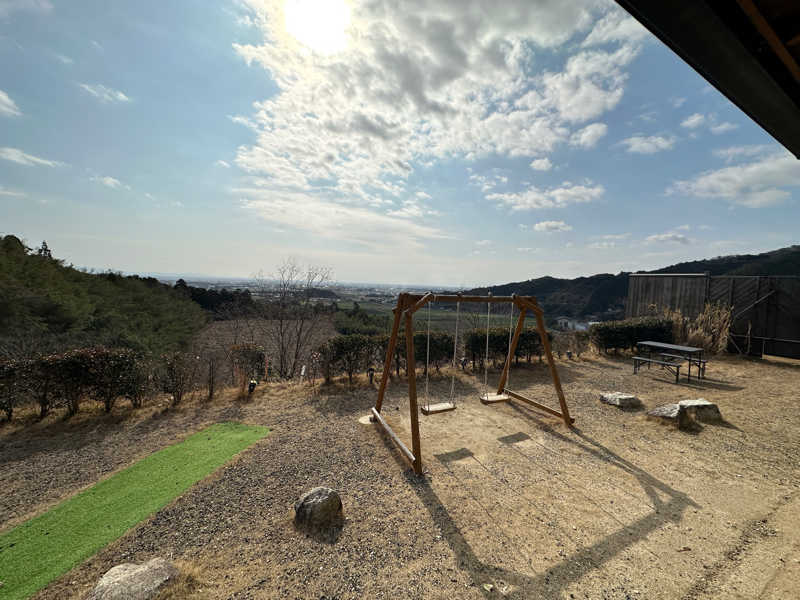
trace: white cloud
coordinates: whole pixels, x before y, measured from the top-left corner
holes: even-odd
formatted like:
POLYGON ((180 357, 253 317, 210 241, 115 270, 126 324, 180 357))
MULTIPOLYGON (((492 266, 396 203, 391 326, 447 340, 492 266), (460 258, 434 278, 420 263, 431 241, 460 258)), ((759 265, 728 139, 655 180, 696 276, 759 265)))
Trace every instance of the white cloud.
POLYGON ((62 63, 66 65, 70 65, 74 64, 74 60, 66 55, 56 53, 55 52, 54 57, 62 63))
POLYGON ((649 243, 662 243, 669 242, 683 244, 685 245, 690 243, 690 240, 685 235, 675 232, 668 232, 666 233, 649 235, 645 241, 649 243))
POLYGON ((415 196, 415 198, 403 200, 401 208, 394 210, 390 210, 386 213, 391 216, 414 218, 419 218, 425 216, 435 216, 439 214, 438 211, 433 210, 421 203, 419 198, 415 196))
POLYGON ((604 240, 623 240, 628 238, 632 234, 625 232, 627 233, 615 234, 608 234, 600 236, 599 237, 604 240))
POLYGON ((26 153, 16 148, 6 147, 2 147, 0 150, 0 159, 6 160, 27 166, 32 166, 39 165, 51 167, 64 166, 65 163, 46 159, 34 156, 26 153))
POLYGON ((52 3, 48 0, 2 0, 0 3, 0 18, 6 17, 15 12, 30 12, 42 14, 46 14, 52 11, 53 7, 52 3))
POLYGON ((674 137, 656 136, 649 136, 637 135, 624 139, 621 143, 627 146, 627 152, 632 153, 649 154, 672 149, 676 140, 674 137))
POLYGON ((629 43, 642 41, 650 36, 649 32, 642 25, 623 10, 617 9, 611 11, 597 22, 590 33, 582 43, 582 47, 613 42, 620 42, 629 43))
POLYGON ((618 244, 614 241, 610 240, 602 241, 593 242, 587 245, 588 248, 593 249, 606 249, 615 248, 618 244))
POLYGON ((707 121, 705 115, 698 113, 694 113, 685 119, 681 124, 682 127, 690 129, 694 129, 702 125, 707 121))
POLYGON ((570 140, 571 145, 587 149, 593 148, 601 138, 605 136, 608 129, 606 124, 602 123, 593 123, 577 131, 571 135, 570 140))
POLYGON ((551 233, 556 232, 565 232, 570 231, 574 228, 563 221, 543 221, 535 224, 533 228, 535 231, 551 233))
POLYGON ((528 247, 520 247, 516 248, 516 252, 527 253, 538 252, 540 248, 528 247))
POLYGON ((688 224, 683 224, 685 225, 681 225, 675 228, 677 230, 687 231, 691 229, 691 226, 688 224))
POLYGON ((603 195, 605 189, 600 185, 593 185, 591 181, 583 185, 575 185, 566 181, 562 186, 543 190, 533 186, 521 192, 501 194, 497 193, 486 195, 487 199, 509 207, 512 211, 552 208, 560 208, 574 204, 587 203, 597 199, 603 195))
POLYGON ((685 103, 687 99, 684 97, 675 97, 670 100, 671 103, 674 108, 679 108, 685 103))
POLYGON ((423 191, 419 191, 415 193, 416 197, 422 200, 428 200, 432 199, 432 196, 427 193, 423 191))
POLYGON ((762 155, 776 148, 774 145, 746 145, 742 146, 733 146, 714 150, 713 155, 719 158, 723 158, 728 163, 732 162, 738 159, 762 155))
POLYGON ((218 159, 213 165, 225 168, 230 168, 230 164, 222 159, 218 159))
POLYGON ((446 234, 437 228, 420 223, 418 219, 412 219, 380 213, 365 207, 354 206, 331 199, 303 193, 266 191, 261 189, 253 188, 236 190, 248 197, 241 199, 242 207, 273 225, 305 231, 323 239, 331 239, 353 243, 373 249, 385 249, 395 251, 400 247, 420 248, 426 240, 448 238, 446 234))
POLYGON ((535 170, 542 171, 546 171, 550 170, 553 166, 549 158, 545 157, 546 158, 535 159, 530 163, 530 167, 535 170))
POLYGON ((713 134, 718 135, 738 128, 738 125, 728 122, 723 122, 711 126, 710 129, 713 134))
MULTIPOLYGON (((626 68, 638 54, 637 38, 618 39, 614 23, 623 29, 632 25, 618 16, 607 19, 605 34, 599 28, 593 38, 606 45, 596 48, 564 46, 568 52, 548 69, 534 68, 534 49, 555 49, 587 32, 595 20, 608 14, 610 5, 587 0, 573 2, 509 0, 500 11, 480 0, 440 3, 411 1, 352 3, 346 46, 340 53, 325 54, 308 49, 286 31, 283 0, 242 0, 264 41, 257 44, 234 44, 234 49, 248 64, 263 66, 279 89, 270 99, 255 103, 253 115, 230 118, 257 131, 256 141, 238 148, 236 162, 241 169, 258 177, 263 190, 284 193, 324 192, 347 198, 353 204, 375 208, 388 198, 401 197, 410 174, 441 160, 475 160, 486 156, 541 157, 570 142, 572 135, 581 130, 575 141, 591 145, 605 132, 603 123, 586 130, 585 125, 619 104, 627 81, 626 68)), ((504 182, 485 175, 487 181, 472 180, 487 193, 504 182)))
POLYGON ((90 178, 90 182, 91 181, 99 183, 113 189, 125 188, 129 190, 131 189, 129 185, 124 184, 116 178, 108 176, 94 176, 90 178))
POLYGON ((794 188, 800 186, 800 162, 787 151, 783 150, 761 157, 756 161, 704 172, 691 179, 677 181, 666 192, 670 194, 680 193, 692 196, 708 198, 721 198, 732 203, 755 208, 778 204, 790 197, 791 193, 785 188, 794 188))
POLYGON ((0 186, 0 196, 15 197, 24 197, 27 195, 21 192, 10 190, 1 185, 0 186))
POLYGON ((493 241, 485 239, 483 240, 479 240, 475 242, 475 245, 478 246, 484 247, 492 245, 493 241))
POLYGON ((480 187, 483 192, 486 192, 492 190, 498 186, 506 184, 509 181, 507 176, 496 174, 490 176, 475 174, 471 174, 468 179, 468 183, 473 186, 480 187))
POLYGON ((14 102, 4 90, 0 90, 0 115, 5 116, 19 116, 22 114, 15 102, 14 102))
POLYGON ((129 97, 121 91, 99 84, 91 84, 81 83, 80 86, 84 90, 104 103, 123 102, 129 102, 131 101, 129 97))

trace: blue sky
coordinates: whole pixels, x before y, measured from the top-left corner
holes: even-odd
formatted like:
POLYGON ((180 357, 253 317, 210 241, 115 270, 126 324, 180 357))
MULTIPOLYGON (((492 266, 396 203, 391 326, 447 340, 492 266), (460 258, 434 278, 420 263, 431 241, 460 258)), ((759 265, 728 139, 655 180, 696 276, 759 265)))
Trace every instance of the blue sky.
POLYGON ((612 2, 509 1, 500 12, 496 2, 454 1, 235 0, 226 3, 0 0, 0 232, 20 235, 32 246, 46 239, 57 255, 79 266, 128 271, 244 276, 273 270, 286 256, 331 267, 339 280, 467 285, 654 268, 687 259, 772 249, 797 242, 800 163, 612 2))

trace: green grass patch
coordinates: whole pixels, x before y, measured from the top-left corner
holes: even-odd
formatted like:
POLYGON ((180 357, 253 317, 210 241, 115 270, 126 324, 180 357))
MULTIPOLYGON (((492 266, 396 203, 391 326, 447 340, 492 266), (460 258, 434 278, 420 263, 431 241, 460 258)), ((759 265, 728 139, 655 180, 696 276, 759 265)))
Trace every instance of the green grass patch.
POLYGON ((18 526, 0 537, 0 599, 25 599, 126 532, 131 528, 157 511, 253 443, 267 435, 268 428, 232 423, 214 424, 183 441, 159 451, 58 505, 49 511, 18 526))

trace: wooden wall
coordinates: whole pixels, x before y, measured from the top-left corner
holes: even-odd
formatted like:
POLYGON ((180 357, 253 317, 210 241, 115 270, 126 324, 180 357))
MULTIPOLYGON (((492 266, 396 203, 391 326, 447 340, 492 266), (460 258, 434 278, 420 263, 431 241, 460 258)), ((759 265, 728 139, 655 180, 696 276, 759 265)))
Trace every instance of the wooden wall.
POLYGON ((674 275, 630 274, 626 309, 626 317, 646 316, 651 307, 679 309, 683 314, 692 318, 701 312, 707 302, 720 302, 733 307, 733 320, 731 328, 731 344, 728 350, 759 356, 763 353, 800 359, 800 277, 758 276, 709 276, 705 274, 678 274, 674 275))
POLYGON ((679 309, 683 314, 693 318, 703 310, 706 300, 708 277, 704 274, 666 275, 644 275, 630 274, 629 279, 629 287, 625 313, 627 318, 647 315, 651 306, 655 305, 660 310, 666 308, 679 309))

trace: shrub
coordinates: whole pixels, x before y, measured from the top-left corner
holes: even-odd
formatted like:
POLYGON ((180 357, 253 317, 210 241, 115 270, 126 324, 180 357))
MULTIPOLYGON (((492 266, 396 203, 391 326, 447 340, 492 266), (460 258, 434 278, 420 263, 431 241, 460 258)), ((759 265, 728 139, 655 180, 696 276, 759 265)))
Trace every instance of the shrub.
MULTIPOLYGON (((474 370, 476 359, 482 367, 486 352, 486 329, 474 329, 465 333, 465 353, 470 357, 474 370)), ((523 328, 515 352, 515 358, 525 357, 529 363, 532 356, 541 352, 541 341, 538 330, 534 328, 523 328)), ((507 328, 491 328, 489 332, 489 358, 495 361, 500 360, 504 361, 508 354, 509 332, 507 328)), ((548 334, 551 339, 553 334, 548 334)))
POLYGON ((330 341, 334 364, 339 365, 348 376, 348 380, 352 385, 354 374, 366 366, 367 359, 370 356, 373 343, 369 337, 361 334, 352 334, 348 335, 340 335, 333 338, 330 341))
POLYGON ((620 349, 626 350, 635 349, 637 342, 647 340, 671 343, 673 339, 673 322, 667 318, 649 317, 640 317, 630 319, 597 323, 590 326, 589 333, 591 341, 599 350, 620 349))
POLYGON ((117 398, 122 397, 130 397, 135 407, 143 394, 139 388, 142 384, 142 374, 141 357, 131 350, 122 348, 110 349, 100 347, 92 349, 85 350, 88 368, 87 389, 90 396, 103 403, 106 412, 110 412, 117 398))
POLYGON ((172 406, 178 405, 186 394, 193 390, 199 365, 199 357, 181 352, 175 352, 163 355, 158 379, 161 389, 172 396, 172 406))
POLYGON ((418 363, 425 363, 427 355, 429 363, 434 365, 438 372, 442 363, 452 359, 454 338, 451 334, 440 331, 430 331, 430 352, 428 357, 428 336, 427 332, 414 333, 414 347, 415 361, 418 363))
POLYGON ((8 421, 12 420, 14 408, 20 403, 23 394, 23 366, 20 362, 12 360, 0 361, 0 408, 5 414, 8 421))

